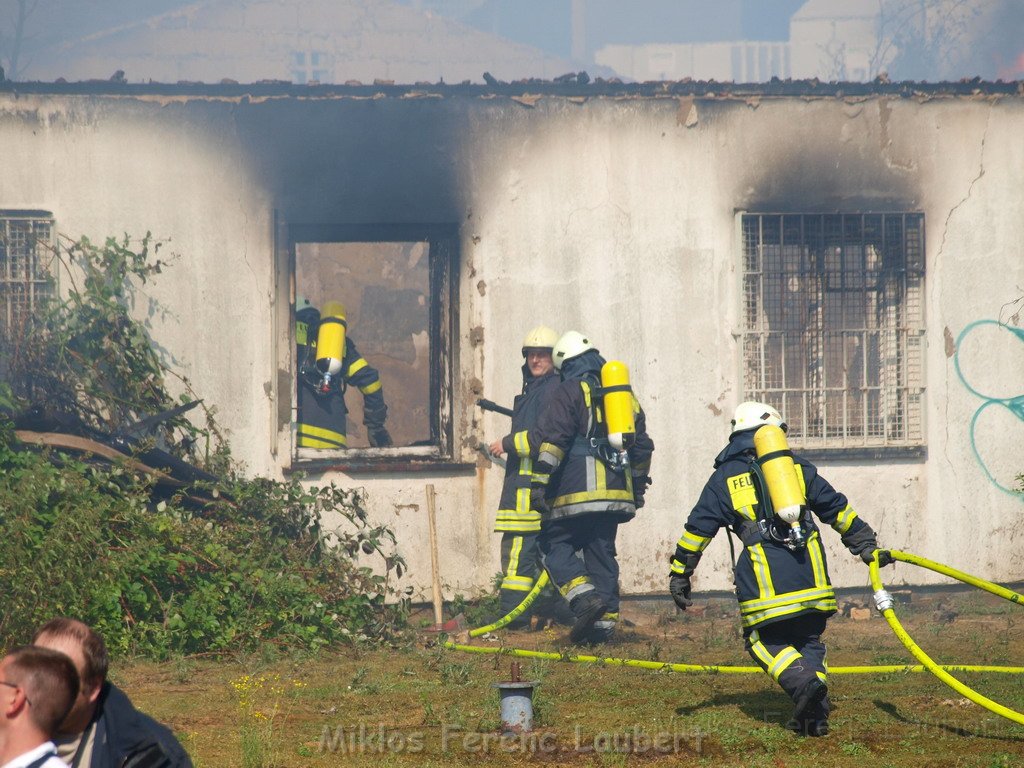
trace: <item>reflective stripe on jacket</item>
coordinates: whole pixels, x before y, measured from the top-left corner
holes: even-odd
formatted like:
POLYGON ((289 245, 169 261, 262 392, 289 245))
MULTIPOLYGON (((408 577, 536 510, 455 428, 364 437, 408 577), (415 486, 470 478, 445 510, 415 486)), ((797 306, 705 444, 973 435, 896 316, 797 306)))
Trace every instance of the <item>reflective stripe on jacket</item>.
POLYGON ((714 473, 705 485, 698 501, 688 518, 671 564, 671 572, 688 576, 692 575, 701 554, 721 527, 728 527, 743 540, 744 548, 735 566, 734 578, 743 626, 749 628, 811 612, 818 612, 830 615, 837 610, 835 595, 829 578, 826 558, 815 517, 843 536, 866 525, 851 508, 847 499, 818 474, 815 465, 795 455, 794 460, 799 468, 798 477, 806 492, 808 510, 803 521, 807 547, 792 551, 779 542, 760 536, 755 525, 761 508, 756 487, 750 473, 750 460, 754 455, 753 430, 736 434, 716 460, 714 473))
MULTIPOLYGON (((358 387, 364 398, 364 412, 379 412, 386 409, 379 372, 362 357, 351 338, 346 338, 342 364, 341 375, 333 379, 330 392, 323 395, 315 393, 315 386, 303 376, 299 377, 297 395, 297 438, 299 447, 326 449, 347 447, 346 408, 342 383, 358 387)), ((298 350, 298 361, 301 366, 310 351, 309 347, 299 345, 298 350)), ((297 327, 297 338, 305 338, 306 332, 301 328, 297 327)))
POLYGON ((535 489, 543 489, 550 509, 549 519, 558 519, 594 513, 613 513, 624 521, 632 518, 636 512, 633 485, 634 478, 648 476, 654 444, 646 432, 645 414, 634 398, 636 440, 629 450, 630 466, 623 471, 617 471, 587 447, 588 436, 607 438, 601 404, 593 395, 594 387, 591 380, 585 378, 564 381, 555 392, 550 405, 540 417, 536 430, 529 435, 532 444, 535 440, 540 446, 535 468, 533 482, 535 489))
POLYGON ((530 444, 529 433, 560 383, 559 376, 554 372, 541 377, 532 377, 524 364, 524 391, 515 398, 512 409, 511 432, 503 438, 502 443, 506 453, 506 470, 494 530, 500 532, 530 533, 540 531, 541 516, 530 507, 530 486, 533 470, 533 461, 537 453, 537 446, 530 444))

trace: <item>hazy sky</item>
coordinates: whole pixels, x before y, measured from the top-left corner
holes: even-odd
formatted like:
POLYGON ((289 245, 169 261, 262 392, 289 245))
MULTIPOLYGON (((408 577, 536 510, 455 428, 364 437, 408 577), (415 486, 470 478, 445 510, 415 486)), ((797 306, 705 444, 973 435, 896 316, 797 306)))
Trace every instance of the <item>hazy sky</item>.
MULTIPOLYGON (((804 5, 805 0, 474 0, 472 0, 392 0, 396 4, 448 18, 490 34, 535 48, 559 59, 593 65, 594 52, 607 45, 640 45, 652 43, 695 43, 747 41, 785 41, 789 38, 791 17, 804 5), (583 36, 573 39, 572 8, 583 8, 583 36)), ((32 78, 32 61, 44 55, 48 47, 144 19, 191 4, 180 0, 0 0, 0 60, 11 77, 16 53, 18 73, 32 78), (15 45, 18 8, 30 9, 19 48, 15 45)), ((977 32, 955 57, 947 56, 940 46, 903 46, 907 52, 891 74, 897 79, 954 79, 972 77, 1015 79, 1024 75, 1024 0, 971 0, 967 7, 997 7, 984 31, 977 32)), ((939 6, 952 0, 869 0, 912 9, 933 7, 932 19, 941 17, 939 6)), ((336 0, 341 5, 360 4, 369 8, 388 0, 336 0)), ((834 3, 838 12, 866 5, 855 0, 834 3)), ((236 3, 242 0, 205 0, 210 3, 236 3)), ((949 29, 956 36, 963 40, 963 30, 949 29)), ((815 0, 819 6, 829 7, 828 0, 815 0)))

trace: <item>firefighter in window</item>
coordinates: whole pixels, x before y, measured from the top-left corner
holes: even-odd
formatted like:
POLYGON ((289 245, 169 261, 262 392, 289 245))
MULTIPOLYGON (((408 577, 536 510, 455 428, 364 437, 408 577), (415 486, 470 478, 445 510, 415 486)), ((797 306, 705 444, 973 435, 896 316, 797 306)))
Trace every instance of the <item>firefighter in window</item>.
POLYGON ((363 396, 364 423, 367 429, 369 442, 372 447, 388 447, 394 444, 385 426, 387 410, 378 371, 366 362, 347 333, 345 306, 338 302, 328 301, 319 312, 307 298, 299 296, 296 302, 296 333, 298 372, 297 408, 298 412, 297 444, 299 448, 338 449, 347 447, 345 391, 350 384, 358 387, 363 396))

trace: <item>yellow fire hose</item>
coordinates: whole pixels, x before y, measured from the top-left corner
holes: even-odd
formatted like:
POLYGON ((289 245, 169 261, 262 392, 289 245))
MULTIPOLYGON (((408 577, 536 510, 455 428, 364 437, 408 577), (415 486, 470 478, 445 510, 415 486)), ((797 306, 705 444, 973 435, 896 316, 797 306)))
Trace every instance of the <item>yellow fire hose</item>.
MULTIPOLYGON (((877 551, 875 558, 870 565, 870 577, 877 609, 881 612, 896 635, 917 660, 934 675, 959 694, 990 711, 1019 724, 1024 724, 1024 715, 989 699, 961 682, 948 673, 947 668, 938 665, 918 646, 904 629, 895 614, 893 607, 894 601, 882 584, 877 551)), ((1024 596, 1000 586, 977 578, 947 566, 907 553, 890 549, 889 554, 893 559, 917 565, 961 581, 1018 604, 1024 603, 1024 596)))
POLYGON ((470 630, 469 637, 477 637, 502 628, 506 626, 525 612, 537 598, 540 593, 549 582, 549 577, 547 571, 543 570, 532 589, 524 598, 517 607, 508 614, 491 624, 470 630))
MULTIPOLYGON (((881 583, 877 558, 870 566, 870 576, 877 606, 897 636, 921 664, 917 665, 881 665, 829 667, 829 674, 874 674, 929 671, 962 695, 995 713, 1024 725, 1024 715, 990 700, 953 678, 949 672, 1024 674, 1024 667, 989 665, 938 665, 920 649, 901 626, 892 608, 892 600, 881 583)), ((516 648, 476 646, 445 640, 441 645, 448 649, 471 653, 504 655, 576 663, 588 663, 682 673, 747 674, 764 674, 759 666, 741 666, 690 664, 529 650, 516 648)), ((920 566, 954 578, 1024 606, 1024 596, 1003 587, 920 557, 896 550, 889 550, 893 559, 920 566)), ((542 572, 534 587, 513 611, 492 624, 470 630, 469 637, 477 637, 504 627, 527 611, 549 581, 547 572, 542 572)))

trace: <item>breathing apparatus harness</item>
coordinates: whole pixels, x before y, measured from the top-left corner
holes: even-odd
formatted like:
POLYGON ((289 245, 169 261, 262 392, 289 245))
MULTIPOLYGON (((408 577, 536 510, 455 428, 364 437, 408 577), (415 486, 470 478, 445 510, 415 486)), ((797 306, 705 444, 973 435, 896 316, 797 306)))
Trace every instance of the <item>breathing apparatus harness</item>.
MULTIPOLYGON (((783 520, 776 514, 767 485, 761 462, 757 457, 751 456, 748 464, 758 500, 757 517, 755 521, 758 537, 762 540, 782 545, 794 552, 805 549, 808 530, 804 519, 805 515, 802 510, 796 528, 783 520)), ((741 534, 741 538, 746 542, 747 537, 741 534)))
POLYGON ((779 544, 794 552, 804 549, 812 526, 807 515, 806 495, 798 474, 802 471, 794 461, 782 428, 772 425, 763 425, 754 434, 754 452, 748 455, 748 468, 758 503, 755 521, 745 520, 737 527, 737 533, 746 547, 761 540, 779 544))
POLYGON ((325 382, 325 375, 316 367, 315 350, 316 346, 315 341, 307 347, 307 350, 299 370, 299 376, 312 390, 317 397, 325 397, 338 391, 344 396, 347 386, 343 377, 338 376, 325 382))
POLYGON ((305 347, 305 353, 299 365, 299 377, 309 385, 317 397, 325 397, 335 392, 345 393, 346 383, 341 371, 345 354, 347 325, 344 307, 338 302, 327 302, 322 314, 313 308, 306 310, 306 316, 299 319, 301 336, 299 343, 305 347))
POLYGON ((633 395, 627 367, 619 361, 609 361, 602 364, 600 379, 592 372, 585 373, 581 381, 586 404, 590 413, 586 437, 576 437, 569 451, 576 455, 590 455, 600 460, 616 473, 625 473, 630 464, 629 451, 635 441, 635 424, 633 410, 633 395))

